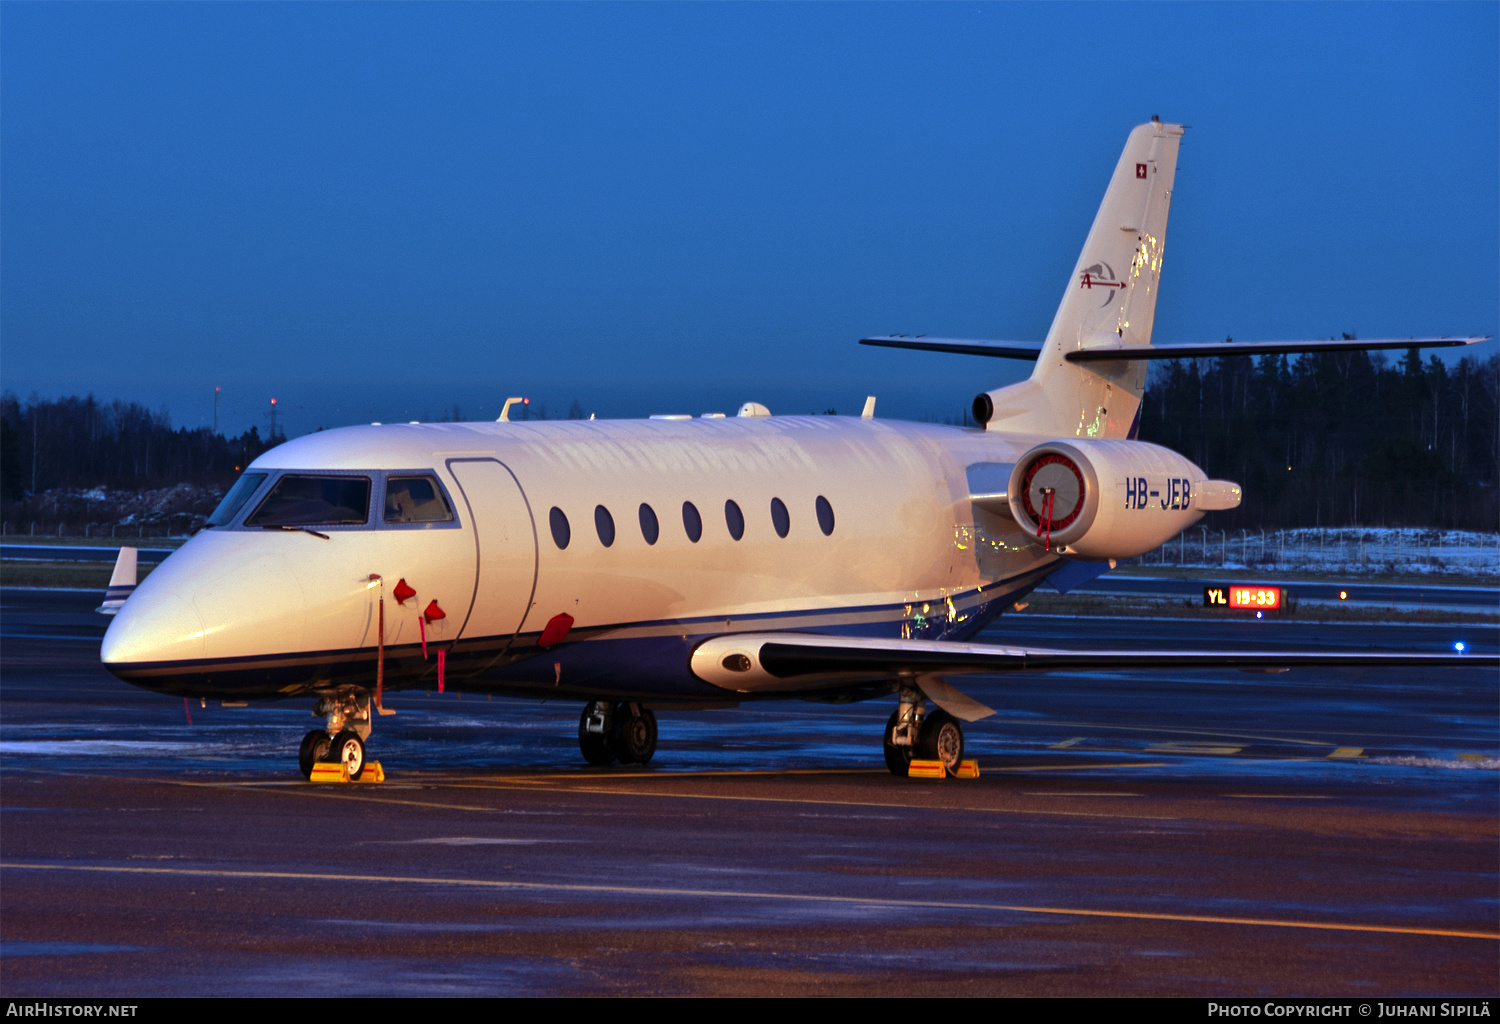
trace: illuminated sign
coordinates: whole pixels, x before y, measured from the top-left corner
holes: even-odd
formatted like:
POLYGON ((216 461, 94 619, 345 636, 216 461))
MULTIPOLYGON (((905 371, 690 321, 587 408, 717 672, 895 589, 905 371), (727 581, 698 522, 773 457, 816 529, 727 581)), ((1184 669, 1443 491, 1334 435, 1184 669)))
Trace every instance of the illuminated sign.
POLYGON ((1204 588, 1204 606, 1234 609, 1263 611, 1280 609, 1282 605, 1282 588, 1271 586, 1221 585, 1204 588))

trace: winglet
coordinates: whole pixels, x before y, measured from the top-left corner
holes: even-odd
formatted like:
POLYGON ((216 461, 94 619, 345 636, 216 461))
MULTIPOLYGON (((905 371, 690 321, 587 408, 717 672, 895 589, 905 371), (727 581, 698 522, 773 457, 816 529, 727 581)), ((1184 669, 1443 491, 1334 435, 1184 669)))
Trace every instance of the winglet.
POLYGON ((114 616, 137 586, 137 549, 133 547, 121 547, 106 593, 104 601, 95 611, 102 614, 114 616))

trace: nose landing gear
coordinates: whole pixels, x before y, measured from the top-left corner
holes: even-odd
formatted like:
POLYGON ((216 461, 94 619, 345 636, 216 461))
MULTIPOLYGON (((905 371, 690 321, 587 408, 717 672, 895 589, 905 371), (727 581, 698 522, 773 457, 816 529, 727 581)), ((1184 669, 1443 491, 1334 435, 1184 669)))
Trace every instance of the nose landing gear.
POLYGON ((307 733, 301 742, 298 755, 299 767, 304 777, 310 779, 314 765, 319 762, 328 762, 331 743, 328 733, 320 728, 307 733))
POLYGON ((593 701, 584 708, 579 725, 579 744, 585 760, 592 765, 603 766, 617 760, 622 764, 646 764, 652 759, 657 741, 657 725, 654 713, 634 702, 616 704, 604 701, 593 701))
POLYGON ((370 695, 365 690, 351 690, 320 696, 312 715, 325 718, 326 729, 307 732, 301 743, 298 756, 299 766, 305 778, 310 778, 316 763, 343 762, 351 779, 359 779, 366 764, 365 744, 371 732, 370 695))

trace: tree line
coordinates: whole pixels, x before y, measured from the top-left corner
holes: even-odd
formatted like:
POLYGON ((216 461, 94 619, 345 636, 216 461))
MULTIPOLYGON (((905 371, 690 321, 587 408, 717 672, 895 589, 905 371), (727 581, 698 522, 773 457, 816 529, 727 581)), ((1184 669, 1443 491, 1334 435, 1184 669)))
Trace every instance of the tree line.
POLYGON ((167 412, 153 412, 136 402, 100 402, 94 396, 20 400, 10 391, 0 395, 0 502, 8 509, 29 497, 56 488, 106 488, 120 490, 141 490, 185 483, 227 488, 243 466, 285 437, 262 437, 255 426, 237 437, 226 437, 207 428, 173 430, 167 412))
MULTIPOLYGON (((1153 363, 1143 406, 1140 437, 1180 451, 1213 476, 1233 479, 1245 487, 1241 508, 1214 517, 1219 527, 1418 526, 1495 530, 1500 519, 1500 396, 1496 390, 1500 359, 1462 358, 1451 367, 1433 356, 1424 363, 1415 348, 1396 361, 1362 352, 1309 354, 1297 358, 1240 356, 1153 363)), ((140 490, 185 484, 227 489, 242 467, 285 437, 262 437, 255 426, 234 438, 207 429, 172 428, 169 416, 133 402, 100 402, 94 396, 20 400, 10 392, 0 395, 0 502, 11 519, 29 497, 60 488, 140 490)), ((582 416, 576 401, 568 416, 582 416)))
POLYGON ((1148 382, 1139 437, 1182 452, 1212 476, 1236 480, 1245 490, 1240 509, 1214 515, 1219 527, 1423 526, 1494 531, 1500 519, 1496 482, 1500 472, 1500 397, 1497 393, 1497 359, 1462 358, 1451 367, 1434 356, 1423 362, 1416 348, 1397 360, 1365 352, 1308 354, 1295 358, 1242 356, 1154 363, 1148 382))

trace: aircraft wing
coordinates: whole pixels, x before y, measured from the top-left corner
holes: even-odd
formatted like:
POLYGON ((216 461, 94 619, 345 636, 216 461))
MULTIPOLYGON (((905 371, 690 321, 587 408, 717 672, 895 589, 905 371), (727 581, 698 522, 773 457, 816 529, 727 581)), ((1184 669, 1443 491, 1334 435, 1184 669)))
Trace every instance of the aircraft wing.
POLYGON ((749 633, 711 638, 694 649, 690 664, 695 675, 719 687, 746 694, 828 690, 875 681, 908 678, 940 706, 968 722, 995 713, 942 681, 941 676, 984 673, 1102 669, 1227 668, 1250 671, 1275 671, 1301 667, 1500 667, 1500 655, 1392 652, 1311 652, 1276 650, 1205 651, 1159 650, 1081 651, 933 641, 858 638, 797 633, 749 633))

